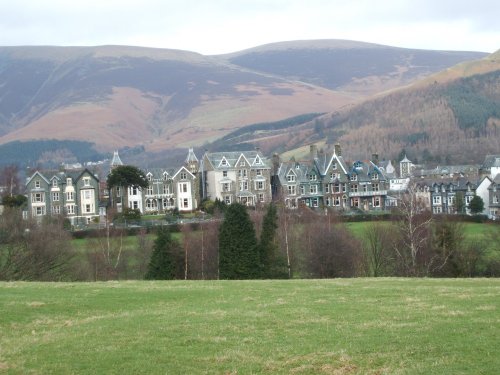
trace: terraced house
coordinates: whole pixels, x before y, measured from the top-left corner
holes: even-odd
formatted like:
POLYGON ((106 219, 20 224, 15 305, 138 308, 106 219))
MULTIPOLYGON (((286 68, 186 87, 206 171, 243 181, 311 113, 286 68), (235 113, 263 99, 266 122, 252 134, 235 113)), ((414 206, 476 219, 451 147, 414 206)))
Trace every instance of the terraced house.
POLYGON ((99 180, 91 171, 86 169, 78 171, 44 172, 36 171, 31 177, 27 179, 26 186, 28 198, 28 215, 32 217, 39 218, 48 215, 65 215, 70 221, 72 225, 84 225, 88 224, 93 220, 99 217, 99 180))
POLYGON ((296 208, 301 205, 313 208, 328 207, 343 211, 358 209, 366 211, 373 210, 383 210, 387 193, 387 179, 382 171, 373 161, 357 161, 349 167, 342 156, 342 151, 339 145, 335 145, 333 155, 328 155, 322 151, 318 151, 316 145, 310 145, 310 160, 297 162, 293 159, 287 162, 279 162, 276 174, 276 200, 282 200, 287 207, 296 208))
POLYGON ((254 151, 204 153, 200 168, 202 184, 202 192, 203 198, 207 198, 213 200, 218 199, 228 204, 237 202, 249 206, 254 206, 258 204, 264 204, 272 201, 271 190, 271 167, 268 159, 263 156, 259 149, 254 151))

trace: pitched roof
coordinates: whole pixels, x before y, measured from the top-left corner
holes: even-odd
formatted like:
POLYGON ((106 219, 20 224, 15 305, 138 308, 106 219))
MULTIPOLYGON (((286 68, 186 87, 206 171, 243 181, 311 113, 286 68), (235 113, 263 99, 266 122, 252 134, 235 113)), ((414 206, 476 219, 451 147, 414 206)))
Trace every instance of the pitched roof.
POLYGON ((198 162, 198 159, 195 154, 193 148, 189 148, 188 155, 185 162, 187 163, 194 162, 198 162))
POLYGON ((264 157, 257 151, 241 151, 239 152, 222 152, 206 153, 205 156, 214 169, 225 169, 230 168, 237 167, 237 163, 239 159, 243 156, 248 162, 252 167, 257 167, 265 169, 270 169, 268 159, 264 157), (225 160, 227 164, 225 165, 221 162, 225 160), (260 164, 258 163, 260 160, 260 164))
POLYGON ((123 163, 120 158, 118 152, 119 151, 114 151, 113 156, 111 163, 110 162, 111 167, 119 166, 123 165, 123 163))

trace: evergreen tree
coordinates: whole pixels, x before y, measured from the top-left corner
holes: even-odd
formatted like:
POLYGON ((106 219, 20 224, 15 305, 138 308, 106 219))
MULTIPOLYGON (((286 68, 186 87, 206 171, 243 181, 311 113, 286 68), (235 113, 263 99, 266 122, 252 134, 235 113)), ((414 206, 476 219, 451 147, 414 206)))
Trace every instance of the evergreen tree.
POLYGON ((158 232, 154 243, 153 250, 147 272, 144 279, 155 280, 165 280, 174 279, 176 274, 177 264, 180 252, 180 247, 177 241, 171 237, 170 231, 163 226, 158 232))
POLYGON ((249 279, 256 278, 260 275, 259 262, 259 255, 257 247, 257 242, 254 227, 246 210, 245 206, 236 203, 228 206, 225 212, 224 220, 220 227, 219 242, 219 279, 249 279))
POLYGON ((479 196, 475 195, 470 202, 469 205, 470 212, 475 215, 476 214, 481 214, 484 209, 484 203, 483 199, 479 196))
POLYGON ((275 205, 271 203, 268 207, 266 214, 263 219, 261 236, 259 246, 259 250, 261 266, 261 274, 262 278, 287 278, 287 273, 286 262, 284 257, 279 255, 279 249, 276 236, 277 224, 277 210, 275 205))

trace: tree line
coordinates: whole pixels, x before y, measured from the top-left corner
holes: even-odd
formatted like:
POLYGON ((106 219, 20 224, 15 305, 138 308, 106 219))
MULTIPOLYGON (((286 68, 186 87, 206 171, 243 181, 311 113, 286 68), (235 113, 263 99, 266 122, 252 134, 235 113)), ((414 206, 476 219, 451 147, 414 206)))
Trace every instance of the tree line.
POLYGON ((273 205, 251 209, 238 204, 228 206, 218 205, 213 220, 180 226, 180 232, 172 232, 167 225, 149 235, 143 228, 132 238, 124 230, 109 226, 85 240, 72 241, 70 233, 64 230, 64 219, 47 217, 40 223, 22 219, 18 208, 8 208, 0 217, 0 280, 86 280, 147 279, 184 279, 197 280, 220 279, 270 279, 360 277, 364 276, 453 277, 500 276, 500 226, 491 224, 491 233, 483 238, 465 239, 465 225, 452 217, 438 217, 420 209, 414 196, 408 195, 402 202, 392 220, 364 223, 356 236, 345 221, 332 211, 313 211, 305 207, 295 210, 273 205))

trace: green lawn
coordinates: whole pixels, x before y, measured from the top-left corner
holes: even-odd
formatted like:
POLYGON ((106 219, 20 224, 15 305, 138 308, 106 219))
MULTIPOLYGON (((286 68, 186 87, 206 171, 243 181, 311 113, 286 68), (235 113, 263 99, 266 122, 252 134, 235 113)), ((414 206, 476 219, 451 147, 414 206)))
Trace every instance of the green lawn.
POLYGON ((500 329, 500 279, 380 279, 304 280, 276 281, 147 282, 143 281, 96 283, 0 283, 0 373, 25 374, 75 373, 82 374, 418 374, 497 374, 500 367, 499 345, 500 329))

